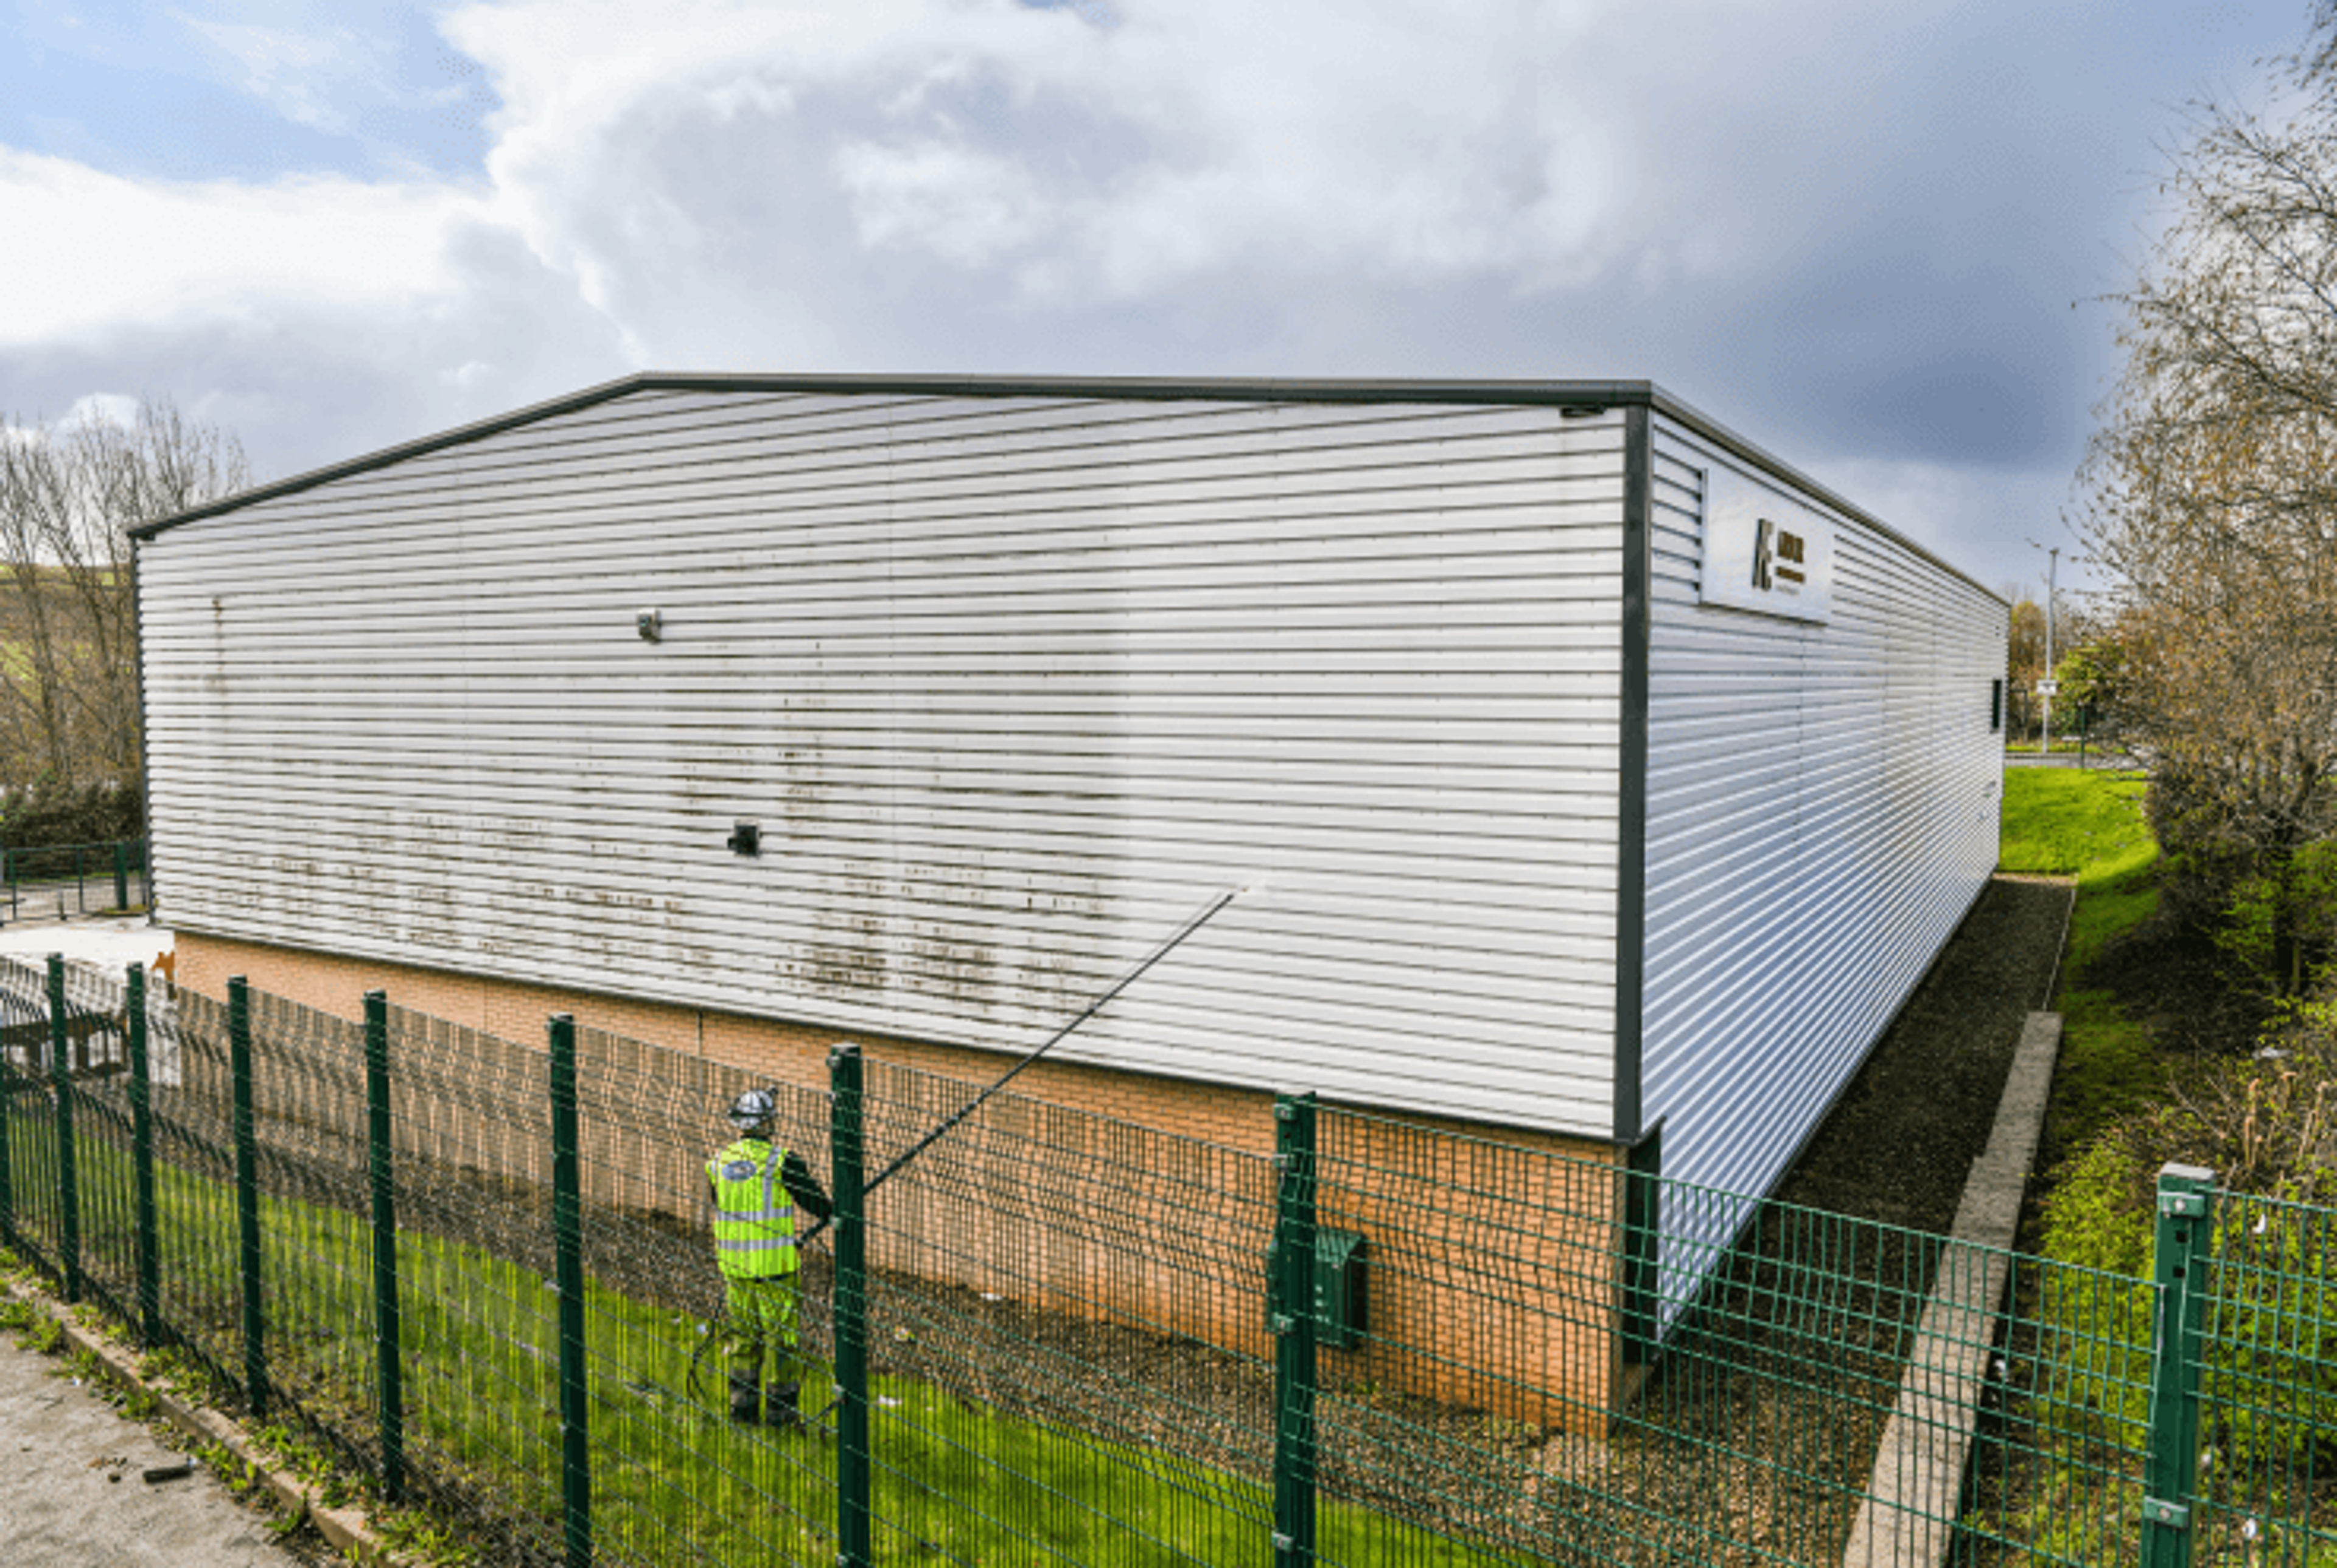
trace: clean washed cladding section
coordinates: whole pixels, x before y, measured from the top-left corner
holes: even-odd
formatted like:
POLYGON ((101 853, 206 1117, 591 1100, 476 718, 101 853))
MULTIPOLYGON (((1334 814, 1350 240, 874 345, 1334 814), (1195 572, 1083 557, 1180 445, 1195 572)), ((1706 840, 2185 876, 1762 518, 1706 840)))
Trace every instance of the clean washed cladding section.
POLYGON ((1641 1125, 1659 1134, 1664 1174, 1734 1192, 1765 1193, 1851 1077, 1985 886, 1998 858, 2002 753, 1990 712, 1991 683, 2003 676, 2009 610, 1998 597, 1816 495, 1787 485, 1696 430, 1658 412, 1652 423, 1641 1125), (1749 588, 1761 520, 1773 520, 1768 570, 1799 569, 1806 582, 1749 588), (1790 532, 1806 560, 1789 561, 1779 547, 1790 532))
POLYGON ((171 920, 188 931, 954 1044, 1026 1048, 1220 890, 1240 889, 1232 904, 1057 1053, 1065 1058, 1609 1139, 1615 1129, 1625 412, 1567 418, 1554 406, 683 391, 645 381, 608 396, 166 528, 142 543, 139 573, 157 881, 171 920), (740 822, 760 827, 759 858, 727 847, 740 822))

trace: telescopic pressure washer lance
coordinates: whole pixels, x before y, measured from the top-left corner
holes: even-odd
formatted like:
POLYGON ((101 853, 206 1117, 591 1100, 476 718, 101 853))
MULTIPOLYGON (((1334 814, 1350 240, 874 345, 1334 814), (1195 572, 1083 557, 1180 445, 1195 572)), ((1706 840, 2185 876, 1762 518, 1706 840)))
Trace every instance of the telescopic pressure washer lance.
MULTIPOLYGON (((1230 888, 1217 895, 1099 995, 1077 1016, 1022 1058, 958 1111, 935 1126, 864 1185, 864 1199, 975 1112, 1016 1076, 1090 1018, 1139 977, 1217 914, 1243 890, 1230 888)), ((799 1243, 807 1243, 826 1229, 830 1221, 824 1218, 815 1222, 799 1239, 799 1243)))
MULTIPOLYGON (((1219 893, 1100 993, 1076 1017, 1032 1051, 957 1112, 942 1122, 863 1185, 865 1198, 967 1118, 1010 1081, 1080 1027, 1162 958, 1174 950, 1245 890, 1235 887, 1219 893)), ((691 1358, 684 1386, 692 1398, 704 1398, 699 1375, 704 1359, 719 1339, 718 1324, 712 1320, 703 1325, 699 1342, 691 1358)), ((797 1238, 798 1246, 807 1245, 829 1227, 830 1220, 822 1217, 797 1238)), ((816 1425, 842 1401, 841 1390, 826 1408, 809 1419, 816 1425)))

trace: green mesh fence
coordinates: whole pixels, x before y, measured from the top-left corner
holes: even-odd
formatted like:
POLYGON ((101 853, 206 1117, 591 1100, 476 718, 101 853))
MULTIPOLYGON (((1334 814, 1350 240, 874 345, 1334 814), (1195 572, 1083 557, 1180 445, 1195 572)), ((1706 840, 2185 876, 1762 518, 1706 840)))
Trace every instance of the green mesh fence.
POLYGON ((11 848, 0 852, 0 917, 12 923, 29 920, 64 920, 94 912, 142 908, 147 902, 147 843, 142 839, 65 845, 11 848))
MULTIPOLYGON (((2115 1560, 2121 1534, 2091 1511, 2109 1479, 2136 1469, 2134 1448, 2103 1449, 2081 1412, 2125 1388, 2114 1332, 2068 1328, 2069 1299, 2121 1296, 2130 1285, 1868 1222, 1641 1176, 1573 1158, 1359 1114, 1325 1112, 1323 1225, 1364 1237, 1372 1299, 1365 1328, 1324 1360, 1325 1490, 1419 1523, 1431 1538, 1477 1540, 1530 1560, 1588 1563, 2090 1562, 2115 1560), (2068 1524, 2049 1537, 2035 1519, 2066 1510, 2068 1524)), ((1344 1563, 1434 1562, 1433 1553, 1378 1539, 1344 1563)))
MULTIPOLYGON (((999 1095, 869 1197, 867 1301, 875 1556, 881 1561, 1233 1563, 1261 1560, 1272 1523, 1273 1383, 1264 1305, 1265 1255, 1273 1216, 1274 1173, 1269 1159, 1013 1096, 999 1095)), ((865 1097, 869 1169, 879 1173, 975 1095, 978 1086, 872 1062, 865 1097)))
POLYGON ((269 997, 146 996, 141 1036, 124 988, 107 978, 0 961, 0 1224, 21 1256, 200 1367, 262 1419, 298 1427, 358 1470, 450 1513, 489 1561, 527 1563, 1846 1563, 2337 1564, 2337 1214, 2192 1186, 2162 1196, 2160 1277, 2127 1279, 1666 1180, 1521 1140, 1261 1096, 1229 1144, 1162 1131, 874 1059, 776 1088, 781 1137, 837 1195, 855 1150, 861 1214, 806 1244, 794 1291, 803 1432, 729 1419, 704 1162, 732 1135, 720 1113, 759 1077, 690 1054, 574 1029, 574 1144, 561 1143, 547 1041, 511 1041, 383 1006, 378 1086, 368 1084, 367 1027, 269 997))
POLYGON ((2195 1495, 2196 1563, 2328 1568, 2337 1563, 2337 1212, 2262 1197, 2222 1192, 2215 1198, 2213 1251, 2195 1367, 2200 1390, 2200 1473, 2195 1495))

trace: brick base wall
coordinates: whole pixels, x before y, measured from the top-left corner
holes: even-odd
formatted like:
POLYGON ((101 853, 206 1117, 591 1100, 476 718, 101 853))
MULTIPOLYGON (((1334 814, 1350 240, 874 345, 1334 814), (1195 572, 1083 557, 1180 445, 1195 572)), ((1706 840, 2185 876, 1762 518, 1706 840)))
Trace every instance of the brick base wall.
MULTIPOLYGON (((1622 1166, 1612 1146, 1582 1139, 1406 1116, 1358 1128, 1350 1137, 1352 1165, 1326 1165, 1324 1223, 1366 1235, 1371 1346, 1323 1357, 1326 1388, 1367 1383, 1482 1408, 1536 1424, 1600 1430, 1622 1385, 1617 1265, 1622 1166), (1423 1139, 1467 1170, 1408 1170, 1423 1139)), ((1014 1058, 995 1053, 181 932, 176 939, 176 984, 222 999, 230 979, 322 1012, 358 1020, 367 991, 383 989, 392 1005, 524 1045, 543 1046, 550 1015, 569 1012, 581 1026, 742 1069, 764 1079, 825 1090, 830 1046, 857 1043, 871 1059, 976 1084, 995 1079, 1014 1058)), ((1274 1149, 1273 1096, 1264 1092, 1044 1060, 1014 1079, 1017 1096, 1259 1156, 1274 1149)), ((1136 1318, 1271 1359, 1262 1302, 1241 1291, 1182 1292, 1154 1266, 1080 1257, 1055 1244, 1045 1248, 1051 1308, 1136 1318)), ((983 1290, 996 1283, 963 1261, 988 1254, 975 1219, 954 1213, 957 1240, 945 1250, 914 1245, 921 1203, 903 1186, 901 1246, 877 1234, 875 1261, 983 1290)), ((1270 1237, 1271 1213, 1244 1213, 1235 1245, 1261 1256, 1270 1237)))

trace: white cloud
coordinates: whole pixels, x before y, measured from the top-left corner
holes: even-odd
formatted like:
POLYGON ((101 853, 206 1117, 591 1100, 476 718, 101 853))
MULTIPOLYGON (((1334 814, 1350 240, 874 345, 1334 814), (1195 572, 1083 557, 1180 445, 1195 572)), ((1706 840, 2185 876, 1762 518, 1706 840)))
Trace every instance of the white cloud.
POLYGON ((903 147, 857 141, 838 149, 835 159, 839 182, 847 198, 860 244, 869 248, 923 249, 954 266, 978 267, 1031 244, 1048 229, 1043 193, 1015 161, 938 141, 903 147))
MULTIPOLYGON (((1158 312, 1170 345, 1322 344, 1376 291, 1445 315, 1463 307, 1554 374, 1658 368, 1559 362, 1614 337, 1606 322, 1652 304, 1670 314, 1626 336, 1649 346, 1708 298, 1825 263, 1876 213, 1920 209, 1937 166, 1929 126, 1873 118, 1845 137, 1837 111, 1917 101, 1941 34, 1840 0, 1782 0, 1754 16, 1727 6, 1485 0, 1455 7, 1371 0, 1127 0, 1104 18, 997 0, 883 0, 773 6, 758 0, 513 0, 449 12, 440 26, 495 83, 490 190, 468 192, 426 179, 163 186, 110 180, 72 164, 0 152, 0 204, 57 235, 44 255, 0 258, 0 282, 39 305, 0 324, 0 346, 302 307, 366 316, 445 303, 451 226, 467 222, 521 240, 551 282, 609 318, 626 359, 667 364, 986 363, 1012 346, 1021 363, 1075 369, 1134 312, 1158 312), (1246 325, 1258 308, 1279 316, 1270 340, 1246 325)), ((366 46, 294 5, 278 21, 191 19, 241 61, 253 89, 305 115, 297 96, 367 70, 366 46)), ((1382 365, 1414 339, 1400 329, 1349 346, 1382 365)))
POLYGON ((588 0, 527 0, 451 15, 447 33, 492 68, 504 103, 492 170, 530 222, 533 239, 615 302, 631 229, 580 218, 583 208, 686 208, 700 226, 709 209, 753 211, 777 190, 793 206, 836 207, 858 246, 963 268, 1003 267, 1069 307, 1138 299, 1239 268, 1299 278, 1328 269, 1411 283, 1487 272, 1566 279, 1632 246, 1642 225, 1628 194, 1644 187, 1618 85, 1565 65, 1610 24, 1602 9, 1512 0, 1476 7, 1469 21, 1437 7, 1300 0, 1266 8, 1208 0, 1129 4, 1110 26, 1001 0, 876 0, 846 12, 709 2, 657 12, 588 0), (683 205, 658 176, 677 179, 699 198, 683 205))
POLYGON ((0 294, 11 306, 0 317, 0 349, 24 350, 139 330, 244 321, 293 308, 339 307, 367 314, 415 301, 448 279, 444 252, 449 225, 481 212, 477 198, 437 186, 369 184, 340 179, 295 179, 260 187, 228 181, 169 185, 99 173, 77 163, 0 149, 0 213, 14 232, 41 236, 41 244, 0 248, 0 294))
POLYGON ((83 424, 109 424, 126 430, 135 424, 140 406, 139 398, 121 394, 92 393, 76 399, 59 424, 67 426, 83 424))

